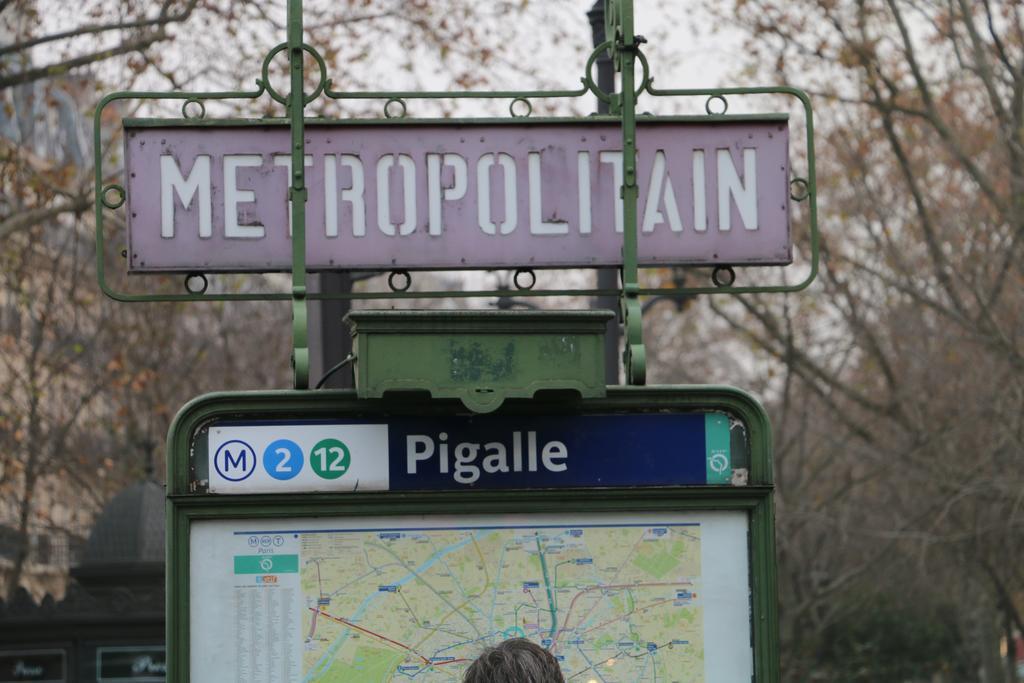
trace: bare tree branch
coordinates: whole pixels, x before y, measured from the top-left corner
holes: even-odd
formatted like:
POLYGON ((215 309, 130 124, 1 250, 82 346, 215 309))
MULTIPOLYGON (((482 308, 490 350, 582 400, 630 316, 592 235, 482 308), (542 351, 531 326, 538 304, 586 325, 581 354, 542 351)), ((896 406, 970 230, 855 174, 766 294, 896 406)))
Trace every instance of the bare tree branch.
POLYGON ((0 222, 0 241, 16 232, 30 228, 40 223, 48 222, 66 213, 80 213, 90 208, 92 204, 91 197, 85 196, 80 196, 69 201, 52 206, 36 208, 16 213, 0 222))
POLYGON ((188 6, 178 14, 170 15, 165 13, 167 8, 170 3, 165 0, 164 7, 158 16, 150 19, 141 19, 133 21, 82 25, 69 30, 21 41, 17 41, 7 45, 0 46, 0 56, 7 54, 22 52, 36 46, 51 42, 114 31, 137 29, 183 22, 188 20, 199 0, 190 0, 188 6))
POLYGON ((31 82, 45 78, 51 78, 63 75, 75 68, 99 62, 113 57, 143 50, 158 42, 166 40, 170 37, 164 30, 160 29, 106 50, 97 51, 43 67, 35 68, 7 75, 0 75, 0 90, 13 86, 31 82))

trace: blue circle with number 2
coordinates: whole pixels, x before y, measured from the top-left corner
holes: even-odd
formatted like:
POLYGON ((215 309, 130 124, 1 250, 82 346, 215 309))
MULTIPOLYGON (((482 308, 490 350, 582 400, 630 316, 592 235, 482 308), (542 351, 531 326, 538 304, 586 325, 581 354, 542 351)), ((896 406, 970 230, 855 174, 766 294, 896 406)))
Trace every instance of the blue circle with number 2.
POLYGON ((268 445, 263 454, 263 466, 267 473, 272 477, 278 480, 289 480, 295 477, 302 470, 304 460, 302 451, 298 444, 288 439, 278 439, 268 445))

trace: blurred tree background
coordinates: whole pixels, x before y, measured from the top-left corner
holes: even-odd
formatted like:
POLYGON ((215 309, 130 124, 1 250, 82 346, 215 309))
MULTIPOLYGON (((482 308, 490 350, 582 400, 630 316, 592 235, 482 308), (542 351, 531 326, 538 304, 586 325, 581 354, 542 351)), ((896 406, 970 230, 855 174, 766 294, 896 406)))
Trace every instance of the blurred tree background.
MULTIPOLYGON (((183 402, 206 391, 290 387, 290 309, 281 304, 120 304, 106 299, 97 287, 94 251, 92 113, 103 94, 119 90, 252 90, 265 54, 285 37, 285 1, 195 0, 0 0, 0 598, 23 585, 36 595, 61 592, 69 555, 87 532, 92 517, 116 491, 146 475, 163 480, 163 442, 171 419, 183 402)), ((522 51, 546 53, 542 41, 563 57, 574 88, 589 50, 589 28, 578 2, 559 3, 383 0, 307 0, 304 4, 306 40, 321 51, 335 90, 421 88, 463 90, 489 84, 520 87, 537 63, 520 61, 522 51), (542 24, 549 27, 542 37, 528 29, 542 24)), ((122 116, 180 116, 180 102, 139 100, 105 108, 101 139, 104 173, 112 180, 121 176, 122 116)), ((284 110, 269 98, 231 107, 211 103, 210 115, 284 116, 284 110)), ((309 110, 320 115, 382 115, 354 104, 318 101, 309 110)), ((111 216, 115 233, 107 236, 109 270, 120 270, 124 226, 111 216)), ((286 279, 270 274, 234 286, 286 291, 286 279)), ((162 277, 146 283, 151 289, 182 292, 180 278, 162 277)), ((285 57, 271 64, 271 81, 282 83, 285 57)), ((319 74, 309 68, 311 84, 319 74)))
MULTIPOLYGON (((814 99, 823 269, 817 284, 801 295, 699 299, 680 308, 653 306, 646 320, 652 382, 723 382, 751 389, 767 405, 774 424, 784 680, 1014 683, 1024 608, 1024 456, 1023 237, 1024 225, 1024 6, 1012 0, 704 0, 717 32, 745 37, 746 70, 730 79, 732 86, 782 83, 806 89, 814 99)), ((119 89, 250 89, 263 55, 284 37, 284 3, 196 0, 0 0, 0 594, 26 584, 38 593, 60 585, 41 561, 56 538, 75 539, 110 495, 151 470, 162 477, 162 444, 170 418, 185 400, 204 391, 288 386, 289 308, 270 304, 128 305, 106 301, 97 289, 93 258, 91 113, 101 95, 119 89)), ((589 47, 586 2, 363 0, 306 1, 307 41, 323 52, 335 89, 574 87, 589 47)), ((111 112, 103 141, 111 174, 118 175, 120 116, 178 114, 151 106, 111 112)), ((318 101, 318 115, 371 114, 318 101)), ((639 19, 669 10, 637 2, 639 19)), ((268 99, 251 115, 282 114, 268 99)), ((696 1, 664 4, 679 12, 695 8, 696 1)), ((666 40, 649 31, 651 53, 666 40)), ((654 64, 659 87, 673 81, 654 64)), ((663 20, 658 29, 672 35, 673 21, 663 20)), ((260 286, 281 286, 271 275, 260 286)))
POLYGON ((737 0, 708 5, 720 22, 746 35, 747 80, 785 84, 807 89, 814 100, 823 270, 818 282, 803 295, 707 298, 680 317, 649 320, 650 334, 688 338, 683 363, 659 353, 658 381, 724 381, 751 388, 766 402, 774 424, 784 673, 786 681, 1018 681, 1016 637, 1024 628, 1024 324, 1024 5, 994 0, 737 0), (739 363, 735 344, 713 354, 724 338, 745 342, 739 363))

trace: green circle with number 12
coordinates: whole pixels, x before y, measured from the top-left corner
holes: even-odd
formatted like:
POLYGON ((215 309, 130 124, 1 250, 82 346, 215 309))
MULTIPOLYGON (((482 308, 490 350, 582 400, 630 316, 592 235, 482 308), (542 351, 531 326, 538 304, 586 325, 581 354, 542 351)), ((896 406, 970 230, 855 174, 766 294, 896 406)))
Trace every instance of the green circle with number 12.
POLYGON ((325 439, 318 442, 310 452, 310 464, 313 470, 319 477, 327 479, 337 479, 346 473, 349 469, 351 458, 349 449, 344 443, 336 439, 325 439))

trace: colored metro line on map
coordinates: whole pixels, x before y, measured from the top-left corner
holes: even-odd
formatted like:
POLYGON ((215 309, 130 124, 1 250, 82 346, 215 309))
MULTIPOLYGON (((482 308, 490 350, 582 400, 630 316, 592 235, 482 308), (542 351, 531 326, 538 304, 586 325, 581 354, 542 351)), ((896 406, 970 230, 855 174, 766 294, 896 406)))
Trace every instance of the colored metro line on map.
POLYGON ((301 592, 304 600, 302 681, 456 681, 484 646, 512 637, 530 638, 553 652, 567 677, 608 681, 704 681, 704 611, 701 582, 701 524, 676 523, 667 525, 539 527, 508 527, 319 531, 300 534, 301 592))
POLYGON ((196 520, 190 538, 190 565, 196 578, 190 600, 191 666, 195 683, 222 681, 331 683, 344 682, 460 681, 464 671, 485 647, 515 636, 530 639, 553 652, 568 680, 613 683, 750 681, 754 666, 750 630, 749 518, 743 510, 689 511, 528 513, 463 515, 418 515, 251 520, 196 520))

